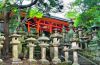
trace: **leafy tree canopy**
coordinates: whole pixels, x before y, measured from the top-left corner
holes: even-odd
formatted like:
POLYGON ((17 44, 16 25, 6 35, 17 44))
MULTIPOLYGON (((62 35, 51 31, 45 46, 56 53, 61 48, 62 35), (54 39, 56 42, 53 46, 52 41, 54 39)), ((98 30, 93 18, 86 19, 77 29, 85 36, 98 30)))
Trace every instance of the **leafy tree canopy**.
POLYGON ((73 25, 77 26, 79 25, 83 25, 83 26, 88 28, 92 26, 95 21, 99 27, 100 25, 100 0, 77 0, 73 3, 72 8, 73 11, 73 8, 77 6, 77 8, 78 6, 81 11, 79 14, 79 11, 78 11, 71 13, 72 11, 68 13, 67 12, 67 16, 69 16, 69 18, 73 18, 74 16, 75 20, 74 19, 75 24, 73 25), (78 14, 78 15, 77 16, 77 14, 78 14))

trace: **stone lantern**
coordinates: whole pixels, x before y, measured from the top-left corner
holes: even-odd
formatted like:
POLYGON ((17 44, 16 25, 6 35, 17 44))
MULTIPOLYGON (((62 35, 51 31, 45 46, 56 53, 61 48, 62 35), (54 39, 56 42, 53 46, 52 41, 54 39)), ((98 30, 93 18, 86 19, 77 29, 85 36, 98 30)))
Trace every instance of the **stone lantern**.
POLYGON ((80 26, 82 25, 78 26, 78 32, 79 38, 82 37, 82 26, 80 26))
POLYGON ((71 65, 79 65, 78 61, 78 57, 77 50, 80 49, 77 44, 78 40, 79 41, 76 34, 74 32, 73 36, 72 40, 71 38, 72 45, 71 49, 73 50, 73 64, 71 65))
POLYGON ((64 41, 64 48, 63 48, 65 59, 65 63, 70 63, 71 61, 69 59, 69 52, 70 48, 69 50, 70 45, 69 42, 70 40, 68 36, 68 32, 66 31, 65 30, 64 41))
POLYGON ((81 40, 82 34, 82 27, 80 26, 78 26, 78 36, 80 40, 80 45, 79 45, 82 49, 82 42, 81 44, 82 38, 81 40))
POLYGON ((36 39, 31 37, 25 40, 29 43, 28 44, 27 46, 29 47, 29 57, 28 61, 31 63, 36 63, 36 60, 34 58, 34 48, 37 46, 35 45, 36 39))
POLYGON ((98 31, 100 28, 100 27, 95 24, 97 23, 94 23, 94 25, 92 27, 93 32, 92 37, 93 35, 92 40, 91 42, 94 43, 90 45, 92 48, 91 49, 95 50, 96 55, 95 60, 99 62, 100 62, 100 46, 99 41, 100 43, 98 36, 97 35, 98 31), (91 45, 92 45, 93 46, 91 46, 91 45))
POLYGON ((53 64, 57 64, 62 62, 61 61, 58 57, 58 51, 59 53, 58 48, 58 47, 60 44, 60 40, 62 37, 62 35, 57 32, 57 30, 55 30, 55 32, 50 36, 52 39, 52 44, 54 51, 54 58, 52 60, 53 64))
POLYGON ((62 39, 63 44, 65 42, 65 38, 67 33, 66 29, 63 25, 62 34, 63 38, 62 39))
POLYGON ((92 36, 93 36, 92 41, 97 41, 98 39, 97 34, 97 30, 100 28, 94 23, 95 24, 91 27, 93 31, 92 36))
POLYGON ((21 36, 15 33, 11 35, 12 40, 11 41, 10 43, 12 44, 12 56, 13 54, 12 61, 12 65, 19 65, 21 61, 18 57, 19 56, 18 53, 19 49, 18 51, 18 46, 20 43, 19 38, 21 36))
POLYGON ((0 35, 0 62, 4 62, 3 61, 1 58, 1 50, 3 47, 2 43, 5 43, 3 42, 5 38, 5 37, 0 35))
POLYGON ((17 32, 20 35, 21 35, 19 39, 21 43, 18 46, 20 50, 19 50, 19 54, 23 54, 25 60, 25 55, 26 55, 26 52, 25 51, 27 50, 24 47, 22 47, 25 44, 25 36, 26 36, 26 32, 22 30, 17 32), (24 52, 23 49, 25 50, 24 52), (23 51, 23 52, 22 51, 23 51))
POLYGON ((69 28, 70 30, 68 32, 68 37, 71 39, 73 36, 74 32, 73 27, 74 29, 73 25, 74 23, 71 19, 69 22, 69 28))
POLYGON ((88 47, 88 46, 87 42, 89 38, 85 35, 87 34, 84 34, 84 36, 79 38, 84 42, 85 48, 86 50, 88 47))
POLYGON ((48 37, 46 37, 44 33, 43 33, 41 37, 38 38, 39 43, 40 42, 39 46, 41 47, 41 59, 40 60, 41 64, 49 64, 49 62, 46 58, 46 47, 48 47, 50 45, 46 43, 50 40, 48 37))

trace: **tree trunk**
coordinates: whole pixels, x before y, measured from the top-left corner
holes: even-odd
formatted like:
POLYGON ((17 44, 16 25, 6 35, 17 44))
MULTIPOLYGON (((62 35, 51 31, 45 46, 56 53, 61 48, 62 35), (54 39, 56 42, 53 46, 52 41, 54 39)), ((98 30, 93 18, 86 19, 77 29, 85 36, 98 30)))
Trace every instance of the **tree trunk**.
POLYGON ((4 30, 4 34, 5 38, 3 50, 3 54, 5 59, 7 59, 9 54, 8 55, 9 51, 9 44, 10 46, 9 37, 9 25, 8 24, 9 18, 6 8, 4 8, 4 28, 3 26, 4 30))

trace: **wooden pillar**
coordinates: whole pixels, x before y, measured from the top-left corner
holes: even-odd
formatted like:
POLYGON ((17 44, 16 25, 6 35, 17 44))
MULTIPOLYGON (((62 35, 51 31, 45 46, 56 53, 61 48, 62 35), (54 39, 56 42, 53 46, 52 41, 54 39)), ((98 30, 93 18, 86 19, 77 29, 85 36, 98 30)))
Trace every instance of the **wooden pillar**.
POLYGON ((40 21, 41 20, 37 21, 37 28, 36 26, 37 33, 39 33, 40 27, 40 21))
POLYGON ((49 25, 50 28, 49 30, 51 34, 52 32, 52 24, 50 24, 50 27, 49 25))
POLYGON ((29 21, 26 23, 28 27, 28 32, 30 32, 30 22, 29 21))

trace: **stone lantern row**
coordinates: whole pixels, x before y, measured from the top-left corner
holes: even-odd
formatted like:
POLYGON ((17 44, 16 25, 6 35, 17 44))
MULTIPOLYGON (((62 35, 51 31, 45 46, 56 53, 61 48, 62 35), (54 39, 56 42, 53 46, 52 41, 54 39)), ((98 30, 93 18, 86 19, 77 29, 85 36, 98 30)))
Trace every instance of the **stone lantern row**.
MULTIPOLYGON (((18 58, 18 44, 20 44, 19 37, 21 36, 15 33, 11 35, 11 37, 12 39, 10 43, 12 44, 12 53, 13 51, 12 56, 13 54, 12 63, 13 65, 16 64, 20 64, 18 63, 22 61, 19 59, 18 58)), ((62 34, 61 36, 57 31, 57 29, 54 34, 51 35, 52 41, 52 45, 54 48, 54 59, 53 57, 52 61, 54 64, 61 63, 61 61, 58 57, 58 47, 60 44, 60 39, 62 38, 62 34)), ((48 42, 50 39, 43 34, 42 35, 42 36, 38 38, 39 44, 39 45, 41 48, 41 57, 40 62, 43 64, 49 64, 49 62, 46 58, 46 47, 50 46, 49 45, 48 42)), ((27 46, 29 47, 29 59, 27 59, 31 62, 37 62, 34 58, 34 49, 36 45, 34 45, 36 44, 34 43, 38 41, 34 38, 30 37, 27 39, 26 40, 28 44, 27 46)))
MULTIPOLYGON (((12 61, 12 65, 22 64, 20 63, 22 63, 20 59, 18 57, 18 53, 19 49, 18 51, 18 46, 20 43, 19 38, 21 36, 15 33, 11 35, 12 40, 11 40, 10 44, 11 42, 12 48, 12 56, 13 54, 12 61)), ((60 40, 61 42, 62 35, 60 35, 57 31, 56 29, 55 32, 50 36, 52 41, 51 40, 52 44, 51 45, 53 46, 54 54, 54 56, 52 60, 53 64, 61 63, 61 60, 60 60, 58 55, 59 51, 58 52, 58 47, 60 44, 60 40)), ((50 39, 43 34, 42 35, 42 36, 38 38, 39 44, 39 45, 41 48, 41 57, 40 62, 43 64, 49 64, 49 62, 46 58, 46 47, 50 46, 49 45, 48 42, 50 39)), ((34 58, 34 49, 36 45, 35 46, 35 42, 37 42, 37 40, 35 38, 31 37, 30 37, 27 39, 26 40, 28 44, 27 46, 29 47, 29 59, 27 59, 31 62, 37 62, 34 58)), ((71 48, 73 51, 73 57, 74 61, 73 65, 76 64, 74 65, 79 65, 78 62, 77 50, 79 49, 78 45, 77 44, 78 38, 77 40, 76 35, 74 35, 72 41, 71 40, 72 44, 72 48, 71 48)), ((65 61, 68 62, 68 54, 69 48, 66 46, 65 45, 63 50, 65 54, 65 61)), ((3 40, 5 38, 1 38, 0 37, 0 46, 1 44, 1 41, 2 43, 1 39, 3 40)), ((0 47, 1 50, 2 47, 1 45, 0 47)))

